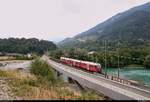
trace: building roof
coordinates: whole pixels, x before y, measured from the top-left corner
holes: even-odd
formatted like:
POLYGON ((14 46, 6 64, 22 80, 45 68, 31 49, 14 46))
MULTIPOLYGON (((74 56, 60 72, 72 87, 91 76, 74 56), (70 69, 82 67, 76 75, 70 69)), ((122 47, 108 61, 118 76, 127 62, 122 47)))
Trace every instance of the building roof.
POLYGON ((96 51, 92 51, 88 53, 89 55, 97 53, 96 51))

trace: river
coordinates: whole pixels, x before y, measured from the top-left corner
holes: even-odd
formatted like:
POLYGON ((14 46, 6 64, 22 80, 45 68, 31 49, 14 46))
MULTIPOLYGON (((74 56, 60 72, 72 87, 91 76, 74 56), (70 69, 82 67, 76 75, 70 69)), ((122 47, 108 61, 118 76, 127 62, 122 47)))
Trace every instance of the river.
POLYGON ((21 68, 27 70, 30 65, 32 61, 30 60, 23 60, 25 61, 21 60, 15 60, 17 61, 13 60, 11 61, 0 61, 0 70, 5 70, 3 71, 10 70, 15 70, 19 68, 21 68))
MULTIPOLYGON (((146 85, 150 86, 150 67, 149 69, 141 68, 122 68, 124 69, 120 69, 120 77, 125 79, 134 80, 144 83, 146 85)), ((118 70, 117 68, 108 68, 107 70, 108 74, 113 74, 111 75, 117 76, 118 70)))

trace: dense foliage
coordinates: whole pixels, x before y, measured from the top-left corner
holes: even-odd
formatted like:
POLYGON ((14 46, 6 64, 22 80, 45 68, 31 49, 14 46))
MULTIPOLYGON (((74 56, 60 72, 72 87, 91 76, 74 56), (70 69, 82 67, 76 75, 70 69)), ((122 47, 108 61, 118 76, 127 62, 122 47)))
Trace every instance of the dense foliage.
POLYGON ((47 50, 52 50, 56 49, 56 45, 49 41, 41 40, 40 42, 39 40, 34 38, 30 39, 26 39, 24 38, 20 39, 16 38, 10 38, 8 39, 0 39, 0 52, 16 53, 21 53, 23 54, 35 52, 36 53, 41 54, 45 53, 43 52, 47 50))
MULTIPOLYGON (((125 67, 129 65, 133 65, 138 66, 150 68, 149 66, 150 64, 150 59, 148 55, 150 55, 150 47, 148 48, 146 47, 142 49, 141 48, 137 49, 128 47, 129 48, 120 48, 119 51, 115 48, 112 50, 107 50, 107 56, 106 54, 107 60, 107 66, 110 67, 114 68, 118 67, 118 51, 119 53, 119 63, 120 67, 125 67)), ((63 49, 61 50, 51 51, 50 54, 51 57, 58 59, 62 56, 70 58, 78 59, 88 61, 96 62, 100 63, 104 68, 105 62, 105 51, 103 50, 104 51, 99 51, 91 55, 87 53, 90 53, 87 50, 78 48, 76 49, 69 49, 65 50, 63 49)), ((107 48, 110 49, 110 47, 107 48)))
POLYGON ((150 55, 148 55, 145 60, 144 63, 144 64, 146 67, 150 68, 150 55))

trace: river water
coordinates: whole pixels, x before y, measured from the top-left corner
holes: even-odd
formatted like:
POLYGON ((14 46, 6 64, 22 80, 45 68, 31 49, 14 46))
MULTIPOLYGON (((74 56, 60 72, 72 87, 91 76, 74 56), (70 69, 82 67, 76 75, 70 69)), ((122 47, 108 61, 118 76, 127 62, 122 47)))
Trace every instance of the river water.
POLYGON ((5 70, 3 71, 10 70, 15 70, 19 68, 26 69, 24 70, 28 69, 28 68, 32 62, 33 61, 21 61, 17 60, 19 61, 5 61, 7 62, 3 61, 0 61, 0 70, 5 70))
MULTIPOLYGON (((120 69, 120 77, 125 79, 138 81, 145 84, 146 85, 150 86, 150 67, 149 69, 141 68, 122 68, 124 69, 120 69)), ((113 74, 111 75, 117 76, 118 70, 117 68, 108 68, 107 70, 108 74, 113 74)))

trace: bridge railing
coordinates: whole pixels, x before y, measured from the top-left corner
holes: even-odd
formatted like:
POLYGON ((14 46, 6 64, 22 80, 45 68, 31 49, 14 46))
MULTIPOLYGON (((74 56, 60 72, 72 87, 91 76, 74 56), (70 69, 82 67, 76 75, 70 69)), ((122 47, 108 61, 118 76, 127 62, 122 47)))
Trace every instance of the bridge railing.
POLYGON ((132 85, 139 85, 140 83, 136 81, 128 80, 116 77, 117 76, 107 75, 106 74, 106 78, 110 80, 116 81, 123 84, 132 85))

